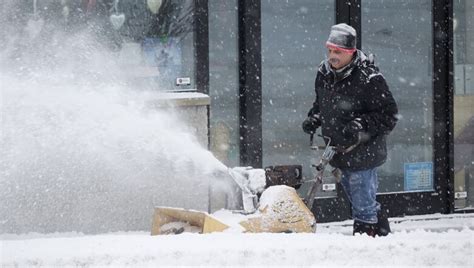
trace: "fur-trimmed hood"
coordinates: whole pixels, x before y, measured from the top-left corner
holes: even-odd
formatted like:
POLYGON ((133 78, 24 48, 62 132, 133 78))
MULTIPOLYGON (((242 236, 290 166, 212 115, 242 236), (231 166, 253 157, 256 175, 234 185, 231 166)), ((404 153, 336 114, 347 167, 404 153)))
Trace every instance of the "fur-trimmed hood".
POLYGON ((359 68, 364 76, 367 80, 367 82, 373 77, 377 75, 383 75, 379 72, 379 68, 375 64, 375 60, 373 54, 366 55, 363 51, 357 50, 354 57, 353 61, 346 66, 339 70, 334 70, 327 59, 321 62, 318 71, 325 76, 332 74, 334 75, 335 79, 334 81, 337 82, 342 80, 349 76, 354 70, 357 66, 359 68))

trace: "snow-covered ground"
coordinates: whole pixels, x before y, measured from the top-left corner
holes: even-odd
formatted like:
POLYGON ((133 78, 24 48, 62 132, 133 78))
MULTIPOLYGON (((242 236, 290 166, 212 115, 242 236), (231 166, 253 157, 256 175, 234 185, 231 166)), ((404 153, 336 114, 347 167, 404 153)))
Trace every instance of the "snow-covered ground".
POLYGON ((474 267, 474 215, 470 214, 413 216, 400 218, 391 218, 393 233, 389 236, 375 239, 367 236, 351 236, 351 221, 347 221, 335 223, 319 224, 317 234, 245 234, 233 232, 216 233, 203 235, 187 233, 176 235, 152 236, 144 232, 114 233, 98 235, 86 235, 74 233, 3 235, 0 243, 1 263, 2 267, 21 267, 78 266, 82 267, 97 266, 151 266, 149 267, 182 265, 203 266, 319 266, 373 266, 380 267, 387 266, 474 267))

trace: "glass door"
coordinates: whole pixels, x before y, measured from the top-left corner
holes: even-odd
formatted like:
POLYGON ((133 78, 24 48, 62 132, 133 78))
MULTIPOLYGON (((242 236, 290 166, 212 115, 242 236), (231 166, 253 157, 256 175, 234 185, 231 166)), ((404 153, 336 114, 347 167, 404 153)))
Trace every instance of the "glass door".
POLYGON ((455 0, 453 4, 454 12, 453 24, 454 40, 454 82, 455 86, 454 105, 454 158, 455 180, 454 184, 455 198, 455 209, 460 210, 474 208, 474 107, 474 5, 471 1, 459 0, 455 0))
POLYGON ((375 0, 363 0, 362 5, 362 51, 375 54, 375 62, 379 67, 386 80, 397 102, 399 110, 399 121, 395 129, 388 137, 388 158, 386 163, 379 168, 379 193, 410 192, 434 191, 433 134, 433 109, 432 32, 432 23, 431 0, 387 0, 383 1, 375 0))
MULTIPOLYGON (((309 136, 302 131, 301 125, 315 98, 314 83, 317 70, 320 63, 325 57, 326 50, 325 44, 329 30, 335 21, 335 0, 318 1, 308 0, 291 1, 283 0, 263 0, 261 4, 262 36, 262 114, 263 148, 263 166, 301 164, 303 168, 303 177, 309 180, 314 176, 311 166, 321 153, 310 149, 309 136)), ((337 192, 333 189, 326 192, 318 194, 318 196, 335 196, 337 192)), ((301 193, 305 193, 308 185, 304 184, 300 189, 301 193)), ((322 139, 315 138, 315 143, 323 144, 322 139)), ((335 180, 326 182, 335 186, 335 180)))
POLYGON ((237 0, 229 0, 225 1, 215 0, 208 1, 209 19, 209 67, 210 71, 209 76, 209 94, 211 98, 210 117, 210 148, 213 154, 221 161, 228 166, 239 166, 239 145, 240 141, 239 132, 239 112, 238 43, 238 5, 237 0))

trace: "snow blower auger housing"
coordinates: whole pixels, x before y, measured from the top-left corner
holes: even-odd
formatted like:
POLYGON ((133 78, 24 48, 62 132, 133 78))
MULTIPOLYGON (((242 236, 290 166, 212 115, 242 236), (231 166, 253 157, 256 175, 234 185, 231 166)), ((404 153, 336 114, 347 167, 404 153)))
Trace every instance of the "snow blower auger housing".
POLYGON ((221 222, 205 212, 167 207, 156 207, 154 211, 151 235, 172 234, 179 234, 184 232, 201 233, 205 233, 220 232, 229 228, 229 226, 221 222))
MULTIPOLYGON (((262 232, 271 232, 275 233, 286 232, 316 232, 316 221, 314 216, 301 199, 294 188, 284 185, 274 185, 267 187, 268 171, 261 169, 254 169, 250 167, 237 167, 228 170, 228 176, 237 184, 241 191, 243 211, 228 211, 225 217, 220 218, 221 210, 213 214, 180 208, 156 207, 154 212, 151 235, 174 234, 185 232, 205 233, 220 232, 230 229, 238 229, 243 232, 257 233, 262 232), (229 215, 235 218, 229 221, 229 215)), ((301 169, 293 166, 290 170, 299 177, 301 169)), ((280 172, 281 177, 281 169, 275 168, 280 172)))

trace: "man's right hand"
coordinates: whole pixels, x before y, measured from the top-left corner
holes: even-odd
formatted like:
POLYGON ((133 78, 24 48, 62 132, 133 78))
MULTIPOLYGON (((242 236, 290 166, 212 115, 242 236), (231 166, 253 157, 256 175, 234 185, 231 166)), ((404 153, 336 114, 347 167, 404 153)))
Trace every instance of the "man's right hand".
POLYGON ((320 127, 322 123, 319 117, 319 115, 311 115, 304 120, 302 124, 303 131, 308 134, 314 134, 319 127, 320 127))

